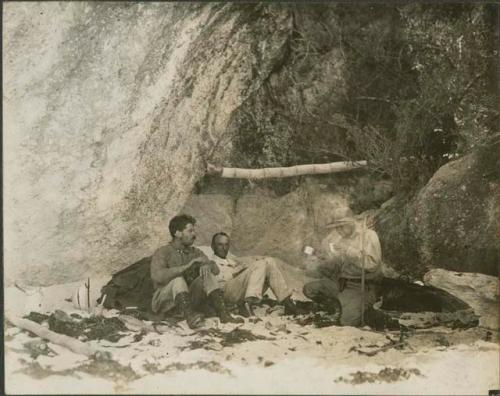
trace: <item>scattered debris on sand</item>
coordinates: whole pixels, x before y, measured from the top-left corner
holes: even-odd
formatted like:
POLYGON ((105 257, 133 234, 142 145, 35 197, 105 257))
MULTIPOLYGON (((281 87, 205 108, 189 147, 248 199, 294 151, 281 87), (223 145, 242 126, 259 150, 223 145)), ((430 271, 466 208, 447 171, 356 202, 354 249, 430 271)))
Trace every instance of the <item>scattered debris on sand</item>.
POLYGON ((159 367, 158 364, 149 362, 145 363, 143 367, 146 371, 152 374, 165 373, 171 371, 184 371, 196 369, 202 369, 211 372, 231 375, 231 371, 224 367, 216 361, 198 361, 198 362, 186 364, 182 363, 173 363, 163 367, 159 367))
POLYGON ((125 335, 127 328, 121 320, 115 317, 107 318, 103 316, 92 316, 84 318, 78 315, 69 315, 62 311, 58 310, 48 315, 32 312, 24 318, 32 320, 40 324, 47 321, 50 330, 60 334, 64 334, 71 337, 77 338, 83 341, 90 340, 98 340, 102 339, 112 342, 116 342, 125 335))
POLYGON ((98 389, 108 393, 123 391, 139 393, 150 386, 160 392, 166 376, 177 393, 202 392, 203 379, 211 376, 214 392, 227 393, 238 383, 243 383, 253 393, 264 393, 275 386, 274 378, 287 378, 278 392, 320 393, 334 384, 340 393, 359 393, 372 387, 397 394, 401 388, 407 394, 423 383, 433 383, 443 393, 450 389, 457 389, 472 394, 491 386, 498 378, 498 332, 478 327, 451 329, 449 323, 428 329, 405 327, 398 323, 397 329, 376 331, 368 327, 360 328, 335 325, 327 313, 318 311, 299 316, 285 316, 282 307, 266 300, 254 308, 256 317, 240 325, 220 323, 218 318, 207 317, 202 328, 193 330, 180 318, 172 318, 168 321, 144 316, 134 311, 103 310, 93 313, 53 304, 50 310, 29 309, 18 313, 18 317, 55 334, 69 338, 103 354, 83 354, 52 339, 44 338, 44 333, 36 334, 7 320, 5 324, 5 347, 9 365, 5 370, 11 382, 19 385, 24 393, 49 392, 56 386, 63 392, 98 389), (472 385, 462 374, 463 369, 483 379, 472 385), (490 368, 485 370, 475 366, 478 359, 490 368), (257 375, 263 380, 258 382, 249 380, 257 375), (186 383, 186 377, 194 379, 186 383))
POLYGON ((89 359, 89 360, 75 367, 62 370, 54 370, 47 366, 42 366, 38 361, 26 362, 26 366, 17 371, 37 379, 42 379, 53 375, 66 376, 71 376, 81 378, 81 374, 88 374, 92 376, 124 382, 133 381, 141 377, 129 366, 125 366, 111 359, 89 359))
POLYGON ((266 340, 275 340, 275 337, 268 337, 261 335, 254 334, 249 330, 238 327, 228 332, 225 332, 215 328, 201 329, 196 333, 197 339, 189 341, 186 346, 181 347, 181 350, 189 349, 192 350, 201 348, 215 350, 220 350, 225 347, 229 347, 249 341, 266 340))
POLYGON ((356 385, 365 383, 394 382, 403 380, 408 379, 413 375, 418 376, 422 376, 421 372, 415 368, 407 369, 386 367, 377 373, 375 373, 360 371, 350 374, 350 378, 345 378, 342 376, 335 379, 335 382, 343 382, 352 384, 356 385))

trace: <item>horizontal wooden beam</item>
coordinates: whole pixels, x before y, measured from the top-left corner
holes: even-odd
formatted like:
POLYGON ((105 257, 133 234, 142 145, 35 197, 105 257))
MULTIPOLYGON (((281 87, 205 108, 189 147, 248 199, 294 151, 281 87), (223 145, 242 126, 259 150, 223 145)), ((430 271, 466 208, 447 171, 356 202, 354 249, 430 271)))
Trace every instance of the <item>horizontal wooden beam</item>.
POLYGON ((211 164, 207 164, 207 174, 224 178, 264 179, 269 178, 281 178, 305 175, 324 174, 347 171, 367 166, 367 161, 342 161, 336 162, 320 164, 315 164, 299 165, 288 167, 262 168, 258 169, 231 168, 219 166, 211 164))

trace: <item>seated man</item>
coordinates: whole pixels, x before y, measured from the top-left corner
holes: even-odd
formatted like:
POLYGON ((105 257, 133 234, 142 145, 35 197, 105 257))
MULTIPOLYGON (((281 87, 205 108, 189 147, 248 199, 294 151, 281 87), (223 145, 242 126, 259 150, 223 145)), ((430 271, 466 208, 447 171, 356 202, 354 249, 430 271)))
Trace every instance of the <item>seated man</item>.
POLYGON ((223 288, 225 301, 239 306, 241 314, 247 317, 255 315, 251 307, 261 300, 264 293, 269 286, 279 303, 285 307, 285 314, 297 314, 304 313, 291 299, 292 291, 287 282, 282 271, 285 263, 274 257, 254 256, 239 258, 229 253, 230 239, 226 233, 220 232, 213 235, 211 247, 200 247, 211 261, 212 260, 216 263, 220 271, 216 277, 221 288, 223 288))
POLYGON ((314 301, 329 307, 334 307, 340 314, 340 325, 358 326, 361 322, 362 293, 361 288, 361 272, 364 259, 365 281, 365 287, 364 304, 367 308, 372 306, 376 300, 374 281, 381 276, 381 249, 379 240, 375 231, 368 229, 362 230, 357 224, 354 218, 345 218, 334 223, 338 233, 335 238, 323 241, 320 251, 316 256, 312 256, 306 264, 308 275, 313 276, 319 279, 305 284, 303 291, 305 295, 314 301), (364 239, 364 247, 360 246, 364 239), (340 307, 337 306, 340 300, 340 307))
POLYGON ((232 317, 227 311, 223 297, 223 293, 215 276, 219 271, 217 265, 209 260, 200 250, 192 246, 196 237, 194 226, 197 221, 192 217, 185 214, 173 217, 169 223, 169 229, 172 239, 170 243, 160 248, 154 253, 151 263, 151 276, 155 290, 152 300, 152 311, 157 314, 167 314, 175 305, 180 309, 190 328, 195 328, 201 325, 203 316, 193 310, 192 304, 197 305, 205 301, 209 302, 214 308, 222 323, 232 322, 237 323, 242 323, 244 319, 232 317))

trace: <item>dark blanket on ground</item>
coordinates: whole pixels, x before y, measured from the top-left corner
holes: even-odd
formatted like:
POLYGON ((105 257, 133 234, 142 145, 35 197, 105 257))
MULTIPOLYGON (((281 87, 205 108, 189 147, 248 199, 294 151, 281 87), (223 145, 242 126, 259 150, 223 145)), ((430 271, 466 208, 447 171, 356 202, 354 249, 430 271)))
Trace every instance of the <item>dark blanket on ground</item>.
POLYGON ((102 295, 98 302, 101 303, 104 298, 103 306, 108 309, 115 309, 124 310, 128 307, 136 307, 138 310, 148 312, 150 311, 152 297, 154 290, 150 272, 151 257, 146 257, 114 274, 109 282, 101 289, 102 295))

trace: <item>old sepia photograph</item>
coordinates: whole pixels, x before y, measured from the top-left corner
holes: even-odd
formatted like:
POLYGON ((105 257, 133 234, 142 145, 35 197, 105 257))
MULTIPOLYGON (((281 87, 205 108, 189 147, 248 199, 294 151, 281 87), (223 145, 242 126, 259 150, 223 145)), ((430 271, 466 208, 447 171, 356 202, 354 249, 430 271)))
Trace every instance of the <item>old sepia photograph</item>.
POLYGON ((500 4, 492 2, 208 2, 6 1, 2 6, 4 392, 8 395, 130 394, 401 395, 500 395, 500 4))

